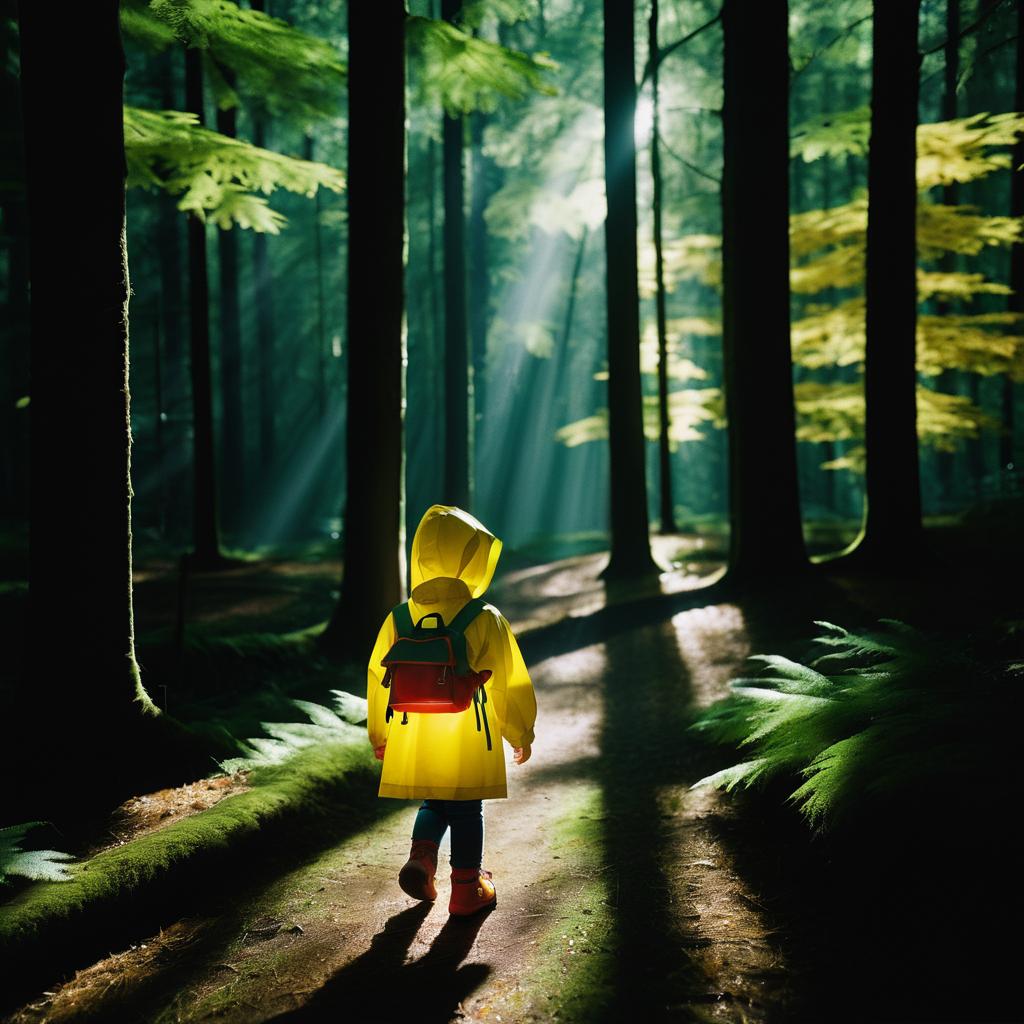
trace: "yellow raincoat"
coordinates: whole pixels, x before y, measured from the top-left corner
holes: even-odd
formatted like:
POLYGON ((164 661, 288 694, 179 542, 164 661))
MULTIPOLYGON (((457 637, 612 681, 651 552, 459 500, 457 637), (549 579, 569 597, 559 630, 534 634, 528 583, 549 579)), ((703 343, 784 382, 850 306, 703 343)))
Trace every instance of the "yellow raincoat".
MULTIPOLYGON (((490 670, 492 674, 486 684, 486 709, 493 747, 488 751, 484 731, 477 731, 474 707, 455 713, 409 713, 407 725, 401 725, 401 714, 385 722, 389 691, 380 686, 386 669, 380 663, 398 636, 391 612, 382 625, 369 660, 367 686, 369 740, 375 748, 387 743, 378 796, 408 799, 467 799, 507 797, 504 750, 497 737, 503 736, 514 748, 533 743, 536 702, 531 680, 508 621, 489 603, 466 630, 468 663, 475 671, 490 670)), ((455 506, 432 505, 423 516, 412 544, 410 612, 414 623, 429 612, 439 612, 447 624, 468 600, 482 595, 491 581, 502 545, 478 520, 455 506)))

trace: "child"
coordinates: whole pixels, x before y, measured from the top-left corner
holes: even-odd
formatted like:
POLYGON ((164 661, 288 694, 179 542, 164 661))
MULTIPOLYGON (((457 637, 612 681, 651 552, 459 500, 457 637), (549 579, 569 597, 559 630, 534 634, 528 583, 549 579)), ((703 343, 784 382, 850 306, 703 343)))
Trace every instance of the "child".
MULTIPOLYGON (((438 846, 447 828, 451 827, 451 914, 468 915, 497 904, 491 872, 482 869, 483 825, 482 799, 507 798, 505 764, 501 742, 491 745, 478 726, 477 711, 483 710, 489 731, 506 739, 513 748, 515 764, 522 764, 530 758, 537 704, 531 681, 510 625, 495 607, 487 605, 465 630, 468 664, 476 673, 491 672, 485 684, 486 700, 481 707, 446 713, 411 713, 386 720, 389 690, 381 685, 386 671, 381 663, 398 636, 393 613, 381 626, 368 666, 368 734, 376 756, 384 761, 378 796, 423 800, 414 824, 410 857, 398 876, 402 889, 416 899, 435 900, 438 846)), ((414 623, 429 613, 440 613, 446 626, 467 602, 483 594, 492 579, 502 545, 478 520, 455 506, 433 505, 426 511, 416 531, 412 545, 410 611, 414 623)))

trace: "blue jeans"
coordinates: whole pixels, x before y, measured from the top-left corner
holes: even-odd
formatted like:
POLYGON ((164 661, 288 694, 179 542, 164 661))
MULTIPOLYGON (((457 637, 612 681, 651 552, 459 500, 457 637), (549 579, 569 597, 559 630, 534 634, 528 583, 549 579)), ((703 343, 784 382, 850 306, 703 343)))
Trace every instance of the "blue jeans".
POLYGON ((451 827, 451 841, 450 864, 452 868, 481 868, 484 832, 482 800, 443 800, 427 799, 420 805, 412 833, 412 840, 426 839, 440 843, 448 827, 451 827))

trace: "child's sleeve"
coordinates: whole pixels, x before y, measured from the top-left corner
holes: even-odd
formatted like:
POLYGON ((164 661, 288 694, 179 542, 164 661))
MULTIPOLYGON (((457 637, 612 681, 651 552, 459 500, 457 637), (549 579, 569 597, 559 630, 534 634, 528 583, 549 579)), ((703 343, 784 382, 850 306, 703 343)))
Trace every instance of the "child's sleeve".
POLYGON ((501 678, 488 682, 486 688, 489 701, 493 701, 501 726, 502 736, 514 747, 521 747, 534 741, 534 727, 537 709, 534 689, 517 641, 508 622, 501 614, 497 613, 496 624, 499 635, 498 649, 500 650, 501 678))
POLYGON ((367 728, 370 742, 374 749, 385 744, 390 726, 385 720, 388 701, 388 692, 380 684, 386 670, 380 663, 394 642, 396 633, 393 617, 389 612, 379 631, 367 668, 367 728))

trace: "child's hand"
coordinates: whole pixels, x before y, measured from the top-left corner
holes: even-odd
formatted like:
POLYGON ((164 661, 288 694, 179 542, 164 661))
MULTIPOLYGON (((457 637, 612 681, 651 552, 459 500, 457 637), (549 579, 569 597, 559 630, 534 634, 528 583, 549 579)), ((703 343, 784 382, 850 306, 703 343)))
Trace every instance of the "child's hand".
POLYGON ((382 745, 374 748, 374 754, 376 759, 382 761, 385 755, 386 743, 382 745))
POLYGON ((527 743, 520 747, 513 747, 515 764, 523 764, 530 758, 532 751, 531 745, 527 743))

